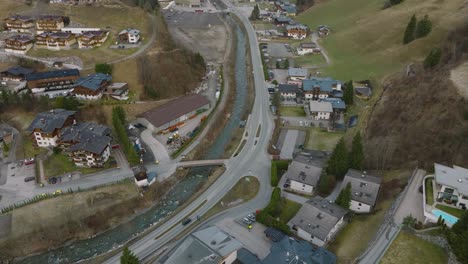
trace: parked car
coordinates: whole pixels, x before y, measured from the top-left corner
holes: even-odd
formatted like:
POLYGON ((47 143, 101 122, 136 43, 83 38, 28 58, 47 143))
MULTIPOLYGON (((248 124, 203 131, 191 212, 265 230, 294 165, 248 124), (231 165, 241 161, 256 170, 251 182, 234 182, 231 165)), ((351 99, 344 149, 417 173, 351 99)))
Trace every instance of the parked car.
POLYGON ((251 220, 246 217, 244 219, 243 217, 243 222, 249 225, 253 223, 251 220))
POLYGON ((187 218, 182 221, 182 225, 185 226, 189 224, 192 220, 189 218, 187 218))
POLYGON ((24 180, 24 182, 28 182, 36 180, 34 179, 36 178, 32 176, 30 177, 26 177, 24 180))
POLYGON ((253 214, 249 214, 247 217, 250 221, 255 222, 256 220, 256 216, 253 214))
POLYGON ((34 158, 29 158, 31 159, 25 159, 25 163, 23 164, 28 165, 36 163, 35 162, 34 158))

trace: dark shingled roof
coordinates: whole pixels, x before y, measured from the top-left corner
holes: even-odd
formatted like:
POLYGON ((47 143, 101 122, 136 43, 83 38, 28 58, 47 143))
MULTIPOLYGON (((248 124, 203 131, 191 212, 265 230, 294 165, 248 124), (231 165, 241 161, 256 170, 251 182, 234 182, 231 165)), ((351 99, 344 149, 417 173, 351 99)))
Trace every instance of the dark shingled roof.
POLYGON ((369 205, 374 206, 377 199, 378 194, 381 185, 382 179, 371 175, 366 174, 357 170, 349 169, 345 176, 342 184, 342 188, 345 188, 348 183, 351 183, 351 199, 355 201, 361 202, 369 205))
POLYGON ((62 128, 65 122, 68 118, 76 113, 75 111, 71 111, 62 109, 53 109, 53 110, 46 112, 39 113, 32 122, 26 130, 27 131, 31 132, 35 129, 39 129, 45 133, 49 133, 53 132, 56 128, 62 128))
POLYGON ((7 38, 7 40, 13 41, 17 41, 23 43, 25 43, 33 41, 34 39, 31 35, 21 34, 19 35, 15 35, 7 38))
POLYGON ((100 136, 92 133, 86 132, 88 133, 82 133, 80 136, 80 142, 73 145, 68 149, 70 152, 77 151, 85 151, 90 152, 96 154, 101 154, 104 150, 110 143, 111 142, 111 138, 107 136, 100 136))
POLYGON ((282 93, 295 93, 299 92, 299 88, 297 84, 279 84, 278 89, 279 92, 282 93))
POLYGON ((26 75, 26 80, 29 81, 39 80, 43 79, 54 78, 66 77, 73 76, 79 76, 80 74, 78 70, 76 69, 67 69, 63 70, 60 70, 43 72, 31 73, 26 75))
POLYGON ((27 16, 21 15, 16 14, 16 15, 11 16, 5 19, 6 21, 6 19, 15 20, 19 20, 24 22, 29 21, 33 21, 33 18, 31 16, 27 16))
POLYGON ((72 141, 78 142, 90 137, 84 134, 94 134, 100 136, 107 136, 111 134, 111 129, 106 126, 98 124, 85 122, 87 123, 79 123, 65 128, 61 130, 60 135, 60 140, 65 142, 72 141))
POLYGON ((88 89, 95 91, 101 87, 102 83, 106 82, 110 82, 112 80, 112 76, 101 73, 97 73, 88 76, 79 78, 76 83, 75 86, 81 86, 88 89))
POLYGON ((21 75, 25 75, 34 72, 34 70, 32 69, 26 68, 19 66, 16 66, 9 68, 1 73, 6 73, 17 76, 21 75))
POLYGON ((184 115, 202 107, 209 104, 209 100, 203 96, 198 94, 190 94, 173 100, 161 106, 157 107, 138 116, 139 117, 147 119, 148 121, 156 127, 158 127, 168 123, 184 115))
POLYGON ((303 205, 298 212, 290 222, 291 225, 295 225, 304 230, 313 236, 325 241, 328 235, 342 217, 346 215, 348 211, 333 203, 321 197, 317 196, 311 199, 304 204, 303 205))

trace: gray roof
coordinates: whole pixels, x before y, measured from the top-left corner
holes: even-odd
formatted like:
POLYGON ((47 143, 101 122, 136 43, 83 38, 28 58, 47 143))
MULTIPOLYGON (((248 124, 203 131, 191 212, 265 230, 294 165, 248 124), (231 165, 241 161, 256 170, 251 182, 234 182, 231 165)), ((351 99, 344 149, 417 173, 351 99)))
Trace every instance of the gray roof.
POLYGON ((125 29, 120 32, 119 35, 123 34, 127 34, 127 33, 131 35, 139 35, 140 33, 140 31, 136 29, 130 28, 129 29, 125 29))
POLYGON ((43 112, 38 114, 26 130, 27 131, 31 132, 36 129, 40 129, 44 133, 52 133, 56 129, 62 128, 65 122, 68 118, 76 113, 75 111, 71 111, 62 109, 54 109, 47 112, 43 112))
POLYGON ((332 264, 336 263, 337 258, 334 254, 322 247, 314 247, 309 243, 305 241, 296 239, 291 237, 285 237, 280 241, 273 244, 271 248, 270 253, 266 258, 262 260, 262 264, 283 264, 287 263, 296 264, 332 264))
POLYGON ((199 94, 190 94, 173 100, 161 106, 155 108, 137 116, 147 120, 156 127, 159 127, 172 121, 182 116, 191 112, 207 105, 211 102, 205 97, 199 94))
POLYGON ((218 264, 225 257, 238 250, 242 247, 241 243, 226 233, 215 226, 212 226, 193 233, 186 239, 183 242, 163 263, 170 264, 193 263, 204 264, 218 264))
POLYGON ((355 91, 358 95, 359 94, 369 97, 372 95, 372 89, 369 87, 355 87, 355 91))
POLYGON ((322 167, 300 162, 295 160, 293 160, 284 176, 288 179, 296 181, 307 185, 316 186, 320 178, 322 171, 322 167))
POLYGON ((299 92, 299 86, 296 84, 279 84, 278 89, 279 92, 282 93, 295 93, 299 92))
POLYGON ((60 135, 60 141, 63 141, 67 142, 71 141, 78 142, 82 140, 88 136, 85 134, 92 134, 100 136, 109 136, 111 133, 111 129, 106 126, 94 123, 84 122, 86 123, 79 123, 65 128, 61 130, 60 135))
POLYGON ((328 102, 321 101, 317 101, 311 100, 309 104, 309 110, 312 112, 329 112, 329 113, 333 112, 333 110, 332 103, 328 102))
POLYGON ((14 35, 7 38, 7 40, 13 41, 17 41, 23 43, 25 43, 32 42, 34 39, 31 35, 21 34, 17 35, 14 35))
POLYGON ((305 68, 289 68, 288 71, 288 76, 301 77, 302 77, 306 78, 308 75, 308 70, 305 68))
POLYGON ((105 82, 109 82, 112 80, 112 76, 106 74, 100 73, 96 73, 86 77, 82 77, 78 79, 75 85, 75 87, 80 86, 94 91, 99 89, 102 85, 105 82))
POLYGON ((434 163, 435 175, 435 180, 437 184, 445 185, 453 188, 463 195, 468 196, 468 169, 454 165, 453 164, 453 168, 449 167, 440 164, 434 163))
POLYGON ((352 200, 367 204, 373 206, 375 205, 380 188, 382 179, 356 170, 349 169, 345 176, 341 187, 345 188, 348 183, 351 183, 351 189, 352 193, 351 198, 352 200))
POLYGON ((49 36, 50 37, 56 39, 68 39, 69 37, 75 35, 69 32, 64 32, 60 31, 58 32, 44 32, 36 36, 44 37, 44 38, 49 36))
POLYGON ((342 110, 346 109, 346 105, 344 101, 342 99, 338 98, 329 98, 331 97, 327 98, 321 99, 321 101, 326 102, 330 102, 332 104, 332 108, 334 109, 338 109, 342 110))
POLYGON ((288 30, 297 29, 307 30, 308 28, 307 26, 300 24, 296 24, 294 25, 290 25, 286 26, 287 31, 288 30))
POLYGON ((302 48, 317 48, 317 44, 312 42, 313 43, 301 43, 300 46, 302 48))
POLYGON ((290 225, 293 225, 299 227, 313 236, 325 241, 329 233, 333 229, 340 219, 346 215, 348 211, 333 203, 321 197, 316 196, 304 204, 293 219, 290 221, 290 225))
POLYGON ((80 138, 80 142, 73 145, 67 150, 71 152, 78 151, 85 151, 90 152, 96 154, 101 154, 110 143, 111 142, 111 138, 107 136, 101 136, 91 133, 83 133, 80 138))
POLYGON ((312 77, 309 79, 303 80, 303 84, 302 87, 304 91, 310 91, 314 89, 314 88, 318 88, 323 92, 331 92, 339 85, 341 85, 341 81, 335 80, 329 77, 325 78, 316 77, 312 77))

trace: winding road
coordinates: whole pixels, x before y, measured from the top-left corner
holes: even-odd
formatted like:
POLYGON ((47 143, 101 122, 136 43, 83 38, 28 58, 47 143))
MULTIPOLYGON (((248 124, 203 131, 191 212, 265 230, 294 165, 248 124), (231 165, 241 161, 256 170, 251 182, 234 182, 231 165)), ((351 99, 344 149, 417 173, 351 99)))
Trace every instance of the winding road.
MULTIPOLYGON (((140 239, 129 247, 143 262, 151 257, 153 253, 172 241, 177 236, 190 226, 182 226, 179 222, 187 217, 193 217, 204 214, 218 202, 236 183, 242 176, 253 175, 259 178, 260 183, 260 189, 256 197, 249 202, 223 213, 225 215, 237 216, 242 213, 250 212, 263 207, 268 203, 271 194, 270 179, 270 158, 267 153, 267 149, 273 128, 273 117, 269 109, 269 99, 267 91, 265 88, 265 82, 259 50, 255 32, 252 26, 246 17, 241 14, 237 9, 228 2, 224 0, 225 4, 229 7, 228 10, 237 16, 246 29, 252 58, 253 73, 256 96, 249 122, 245 129, 249 135, 256 135, 257 129, 261 124, 261 130, 258 137, 254 136, 249 137, 244 147, 239 155, 226 161, 226 170, 210 188, 184 209, 162 225, 140 239)), ((105 263, 119 263, 120 253, 105 261, 105 263)))

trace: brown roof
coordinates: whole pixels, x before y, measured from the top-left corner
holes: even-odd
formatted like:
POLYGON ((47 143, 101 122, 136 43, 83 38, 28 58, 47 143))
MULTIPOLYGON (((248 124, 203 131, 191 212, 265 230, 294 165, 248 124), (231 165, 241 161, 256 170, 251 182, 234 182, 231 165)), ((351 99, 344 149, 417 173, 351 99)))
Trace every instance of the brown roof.
POLYGON ((146 119, 152 124, 156 127, 158 127, 168 123, 173 120, 193 111, 198 109, 203 106, 209 104, 209 100, 203 96, 198 94, 190 94, 173 100, 161 106, 157 107, 138 116, 146 119))

